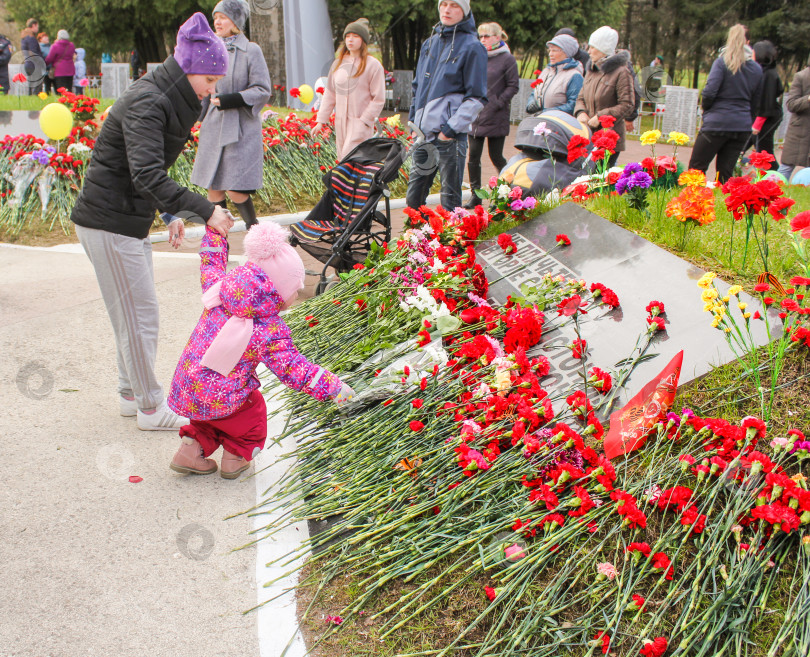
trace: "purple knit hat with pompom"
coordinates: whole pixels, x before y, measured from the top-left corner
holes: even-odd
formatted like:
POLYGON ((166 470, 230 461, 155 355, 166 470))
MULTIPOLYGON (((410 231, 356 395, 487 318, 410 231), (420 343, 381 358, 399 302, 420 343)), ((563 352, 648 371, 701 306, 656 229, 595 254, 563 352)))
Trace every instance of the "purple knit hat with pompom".
POLYGON ((185 74, 218 75, 227 75, 229 60, 227 50, 223 41, 211 29, 205 16, 198 11, 190 17, 180 28, 177 35, 177 43, 173 56, 185 74))

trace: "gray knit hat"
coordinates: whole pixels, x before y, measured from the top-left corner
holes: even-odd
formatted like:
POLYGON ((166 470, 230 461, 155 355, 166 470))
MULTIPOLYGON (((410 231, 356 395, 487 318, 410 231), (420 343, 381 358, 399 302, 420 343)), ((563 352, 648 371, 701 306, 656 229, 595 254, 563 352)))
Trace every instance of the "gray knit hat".
POLYGON ((217 3, 212 12, 212 16, 216 13, 221 13, 228 17, 240 31, 244 31, 245 25, 249 15, 249 3, 245 0, 222 0, 217 3))
MULTIPOLYGON (((465 17, 469 15, 471 9, 469 0, 452 0, 461 7, 464 13, 465 17)), ((442 0, 439 0, 438 5, 439 9, 441 8, 441 4, 442 0)))
POLYGON ((347 25, 344 31, 343 36, 345 40, 346 35, 351 33, 360 36, 366 44, 369 44, 370 38, 369 21, 365 18, 360 18, 355 21, 347 25))
POLYGON ((577 41, 574 37, 566 35, 559 35, 552 38, 550 41, 546 42, 546 46, 554 45, 561 49, 568 58, 572 57, 579 51, 579 45, 577 41))

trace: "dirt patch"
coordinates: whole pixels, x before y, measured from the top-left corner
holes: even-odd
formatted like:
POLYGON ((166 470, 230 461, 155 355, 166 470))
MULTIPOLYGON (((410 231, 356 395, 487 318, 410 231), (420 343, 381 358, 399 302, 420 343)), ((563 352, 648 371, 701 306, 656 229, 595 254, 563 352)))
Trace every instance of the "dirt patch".
MULTIPOLYGON (((394 614, 381 611, 438 574, 438 570, 427 572, 414 581, 405 584, 401 579, 393 580, 383 593, 371 599, 367 607, 352 617, 348 617, 338 626, 328 618, 338 616, 361 595, 364 590, 361 583, 368 573, 353 572, 335 577, 318 590, 323 573, 308 563, 301 572, 301 584, 297 590, 298 620, 306 643, 313 657, 378 657, 436 649, 447 645, 485 609, 488 604, 483 588, 491 582, 484 576, 474 579, 455 591, 439 605, 432 605, 428 610, 413 617, 402 627, 385 636, 386 626, 394 614)), ((484 622, 467 635, 462 645, 476 643, 482 639, 488 629, 488 624, 484 622)), ((438 581, 421 601, 426 602, 441 591, 448 582, 438 581)), ((452 653, 461 657, 474 653, 462 650, 452 653)))

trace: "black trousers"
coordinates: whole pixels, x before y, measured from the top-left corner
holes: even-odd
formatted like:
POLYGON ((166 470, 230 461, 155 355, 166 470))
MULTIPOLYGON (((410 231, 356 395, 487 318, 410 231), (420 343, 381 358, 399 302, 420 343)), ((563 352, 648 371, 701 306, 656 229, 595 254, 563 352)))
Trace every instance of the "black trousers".
POLYGON ((506 160, 503 155, 503 150, 505 142, 505 137, 475 137, 468 134, 469 146, 468 173, 470 181, 470 185, 473 190, 482 188, 481 181, 481 162, 485 139, 487 141, 489 157, 499 174, 506 164, 506 160))
POLYGON ((56 76, 54 79, 54 89, 58 91, 59 88, 65 88, 68 92, 72 92, 73 88, 73 76, 56 76))
POLYGON ((705 131, 701 130, 697 136, 688 167, 706 172, 713 159, 716 157, 716 165, 719 181, 724 184, 733 174, 734 168, 751 135, 750 131, 741 132, 725 131, 705 131))

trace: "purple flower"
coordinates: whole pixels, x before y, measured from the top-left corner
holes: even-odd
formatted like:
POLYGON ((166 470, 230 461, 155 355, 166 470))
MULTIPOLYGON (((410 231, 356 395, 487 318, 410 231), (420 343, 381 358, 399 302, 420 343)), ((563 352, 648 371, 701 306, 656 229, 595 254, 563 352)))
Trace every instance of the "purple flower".
POLYGON ((629 176, 635 172, 642 171, 642 167, 639 163, 631 162, 626 165, 622 173, 622 177, 629 176))
POLYGON ((524 209, 524 205, 522 200, 520 199, 516 199, 510 204, 510 208, 514 211, 519 211, 524 209))
POLYGON ((533 209, 536 205, 536 198, 530 196, 523 199, 523 210, 529 210, 533 209))
POLYGON ((623 195, 627 190, 627 186, 630 179, 629 177, 620 177, 616 182, 615 187, 616 191, 619 195, 623 195))
POLYGON ((647 173, 643 171, 639 171, 632 174, 627 184, 627 188, 646 188, 650 187, 653 181, 652 177, 647 173))
POLYGON ((31 158, 40 164, 44 166, 48 164, 50 158, 49 157, 48 153, 40 149, 38 149, 31 153, 31 158))

